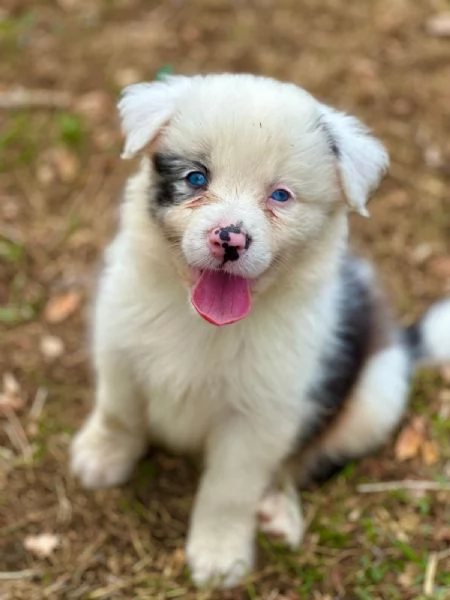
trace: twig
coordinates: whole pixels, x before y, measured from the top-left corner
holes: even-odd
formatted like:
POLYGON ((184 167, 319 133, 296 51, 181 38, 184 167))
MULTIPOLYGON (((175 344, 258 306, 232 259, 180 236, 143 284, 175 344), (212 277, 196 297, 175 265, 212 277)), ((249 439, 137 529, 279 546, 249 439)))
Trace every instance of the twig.
POLYGON ((58 500, 57 520, 61 522, 69 522, 72 517, 72 505, 65 491, 64 484, 62 480, 56 480, 55 485, 56 493, 58 500))
POLYGON ((35 421, 39 419, 43 409, 46 401, 48 397, 48 390, 44 388, 39 387, 36 393, 35 398, 31 407, 29 411, 28 415, 30 419, 35 421))
POLYGON ((423 589, 424 595, 428 597, 432 597, 434 592, 435 580, 438 562, 450 556, 450 549, 439 552, 434 552, 430 554, 427 565, 424 581, 423 589))
POLYGON ((405 480, 401 481, 396 481, 362 484, 357 486, 357 491, 360 493, 377 493, 381 492, 402 490, 423 491, 450 492, 450 484, 429 481, 409 480, 405 480))
POLYGON ((15 580, 32 577, 36 574, 36 569, 26 569, 24 570, 18 571, 4 572, 0 572, 0 580, 15 580))
POLYGON ((20 421, 12 410, 7 409, 6 412, 8 422, 5 426, 4 429, 10 440, 12 445, 22 454, 23 458, 27 464, 31 462, 33 454, 33 450, 29 443, 27 436, 20 421))
POLYGON ((423 587, 423 591, 425 596, 430 597, 433 595, 435 578, 437 568, 438 560, 437 553, 434 552, 430 554, 427 564, 426 570, 423 587))
POLYGON ((70 94, 64 91, 57 91, 41 89, 33 89, 17 88, 12 90, 0 93, 0 109, 46 108, 52 108, 65 109, 70 107, 71 103, 71 98, 70 94))

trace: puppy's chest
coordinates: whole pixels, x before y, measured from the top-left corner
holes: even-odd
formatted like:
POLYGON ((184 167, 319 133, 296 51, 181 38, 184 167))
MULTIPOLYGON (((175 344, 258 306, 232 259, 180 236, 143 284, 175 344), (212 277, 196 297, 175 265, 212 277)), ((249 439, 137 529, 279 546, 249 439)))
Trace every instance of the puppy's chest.
POLYGON ((296 343, 286 335, 279 337, 271 330, 256 334, 251 329, 233 328, 218 330, 202 323, 199 327, 185 328, 171 321, 160 334, 147 336, 145 344, 137 349, 136 364, 148 401, 148 418, 152 435, 179 450, 201 449, 209 432, 231 412, 244 412, 248 415, 267 415, 268 425, 276 427, 276 420, 282 417, 284 406, 295 404, 295 410, 301 411, 300 400, 309 370, 297 336, 296 343), (274 347, 284 349, 282 360, 277 360, 273 353, 274 347))
POLYGON ((147 348, 146 356, 141 358, 141 382, 143 378, 147 400, 149 425, 153 435, 178 450, 200 449, 209 430, 213 427, 214 423, 239 404, 240 398, 235 389, 235 385, 229 380, 234 376, 241 379, 240 369, 235 360, 231 360, 227 353, 212 347, 204 340, 181 337, 171 341, 167 337, 155 347, 147 348))

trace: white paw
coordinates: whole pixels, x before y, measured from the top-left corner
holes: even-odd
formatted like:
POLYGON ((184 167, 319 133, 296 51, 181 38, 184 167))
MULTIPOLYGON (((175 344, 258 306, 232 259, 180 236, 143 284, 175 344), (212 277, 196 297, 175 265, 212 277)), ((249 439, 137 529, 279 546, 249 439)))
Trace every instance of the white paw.
POLYGON ((297 549, 302 540, 304 532, 304 525, 299 500, 296 494, 290 494, 283 490, 271 490, 261 501, 258 511, 259 529, 268 536, 281 542, 293 549, 297 549))
POLYGON ((200 587, 205 586, 224 588, 232 587, 239 584, 252 567, 254 558, 253 543, 246 543, 241 537, 231 530, 226 535, 216 536, 211 532, 204 536, 193 536, 187 545, 186 555, 192 578, 196 585, 200 587))
POLYGON ((137 461, 144 451, 145 446, 142 439, 137 435, 135 439, 128 433, 121 429, 109 429, 93 415, 74 438, 71 449, 71 470, 80 480, 83 486, 87 488, 97 488, 113 486, 121 484, 128 480, 137 461))

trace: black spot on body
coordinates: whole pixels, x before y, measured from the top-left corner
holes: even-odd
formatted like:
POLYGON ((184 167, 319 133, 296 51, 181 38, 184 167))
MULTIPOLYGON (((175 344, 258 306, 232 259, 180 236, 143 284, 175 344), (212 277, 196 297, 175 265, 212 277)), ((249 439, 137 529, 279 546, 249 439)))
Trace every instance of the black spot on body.
MULTIPOLYGON (((369 281, 360 275, 357 259, 346 257, 341 268, 341 279, 343 293, 339 308, 340 314, 334 335, 334 342, 326 348, 321 360, 321 375, 309 392, 309 399, 315 406, 316 417, 303 434, 298 447, 300 452, 307 451, 317 443, 328 428, 332 427, 348 401, 355 386, 371 350, 376 308, 369 281)), ((320 458, 309 475, 313 480, 332 467, 326 467, 326 463, 346 463, 354 457, 331 459, 325 456, 320 458)))
POLYGON ((227 229, 226 228, 222 228, 219 232, 219 238, 223 241, 229 242, 230 240, 230 235, 227 229))
POLYGON ((353 462, 353 458, 341 456, 331 456, 321 455, 315 463, 313 469, 308 473, 308 477, 304 483, 300 482, 300 487, 308 487, 313 482, 318 485, 323 484, 343 471, 343 470, 349 463, 353 462))

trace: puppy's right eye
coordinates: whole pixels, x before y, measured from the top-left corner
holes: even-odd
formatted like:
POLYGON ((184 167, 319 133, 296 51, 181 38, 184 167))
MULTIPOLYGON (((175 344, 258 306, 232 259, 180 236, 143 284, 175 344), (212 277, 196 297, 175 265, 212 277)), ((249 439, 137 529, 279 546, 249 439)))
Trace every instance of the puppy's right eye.
POLYGON ((208 183, 207 177, 203 173, 199 171, 193 171, 188 173, 186 177, 186 181, 188 182, 190 186, 196 189, 200 189, 206 187, 208 183))

